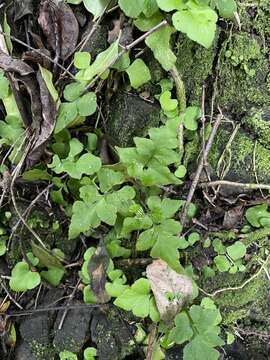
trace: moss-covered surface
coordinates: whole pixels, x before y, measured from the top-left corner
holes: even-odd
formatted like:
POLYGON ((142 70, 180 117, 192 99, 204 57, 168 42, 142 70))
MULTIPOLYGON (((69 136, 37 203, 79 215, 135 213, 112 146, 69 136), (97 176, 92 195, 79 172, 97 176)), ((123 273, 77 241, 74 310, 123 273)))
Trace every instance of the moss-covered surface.
POLYGON ((216 171, 218 167, 218 163, 222 155, 224 154, 223 161, 226 161, 226 166, 227 170, 224 179, 241 182, 254 183, 258 180, 258 181, 266 183, 270 181, 270 151, 259 142, 255 145, 255 141, 244 131, 239 129, 230 146, 227 146, 233 130, 226 126, 220 129, 217 135, 208 158, 208 160, 212 168, 216 171), (257 174, 257 180, 255 179, 257 174))

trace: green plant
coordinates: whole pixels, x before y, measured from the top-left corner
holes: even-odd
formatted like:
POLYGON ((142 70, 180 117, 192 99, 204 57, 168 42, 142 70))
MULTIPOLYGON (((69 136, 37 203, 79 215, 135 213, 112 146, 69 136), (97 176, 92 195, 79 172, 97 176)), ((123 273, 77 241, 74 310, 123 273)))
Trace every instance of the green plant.
POLYGON ((60 360, 76 360, 78 359, 77 355, 69 351, 65 351, 67 350, 60 352, 59 354, 60 360))
POLYGON ((201 360, 199 359, 216 360, 219 358, 220 354, 215 348, 215 347, 224 345, 224 341, 219 337, 220 329, 219 325, 222 319, 219 311, 216 307, 212 300, 208 298, 204 298, 200 305, 192 305, 189 310, 184 310, 176 316, 174 321, 175 325, 173 329, 169 331, 169 336, 168 340, 180 344, 184 344, 188 342, 184 347, 183 360, 201 360))

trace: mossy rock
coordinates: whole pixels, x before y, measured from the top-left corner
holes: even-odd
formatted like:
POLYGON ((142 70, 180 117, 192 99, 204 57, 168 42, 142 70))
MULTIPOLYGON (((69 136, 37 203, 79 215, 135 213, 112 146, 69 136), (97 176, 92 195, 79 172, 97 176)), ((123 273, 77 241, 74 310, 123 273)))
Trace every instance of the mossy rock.
POLYGON ((217 54, 217 46, 219 35, 217 34, 216 38, 210 49, 205 48, 191 40, 187 36, 180 34, 178 39, 175 44, 176 49, 175 50, 177 58, 176 65, 177 68, 182 77, 185 84, 187 99, 190 104, 200 105, 201 103, 202 89, 203 85, 207 82, 208 78, 212 76, 215 58, 217 54))
POLYGON ((108 115, 107 134, 113 144, 121 147, 132 146, 133 144, 133 138, 136 136, 146 136, 148 128, 158 126, 160 119, 160 110, 159 106, 144 100, 137 95, 125 93, 118 93, 111 101, 108 111, 108 115))
POLYGON ((235 114, 239 117, 252 107, 257 107, 270 106, 270 96, 269 67, 267 51, 261 38, 243 32, 232 35, 231 40, 224 42, 220 57, 220 67, 218 70, 219 75, 218 86, 218 94, 216 98, 216 103, 220 106, 235 114))
POLYGON ((258 141, 255 149, 255 141, 244 129, 239 129, 229 147, 228 144, 232 134, 233 129, 227 126, 222 126, 217 134, 208 158, 209 163, 214 172, 218 177, 222 177, 222 172, 218 170, 218 166, 221 156, 223 156, 223 164, 219 167, 225 166, 227 169, 225 173, 224 179, 232 181, 247 183, 256 183, 257 180, 263 183, 269 183, 270 179, 270 150, 263 145, 258 141), (254 159, 255 161, 255 165, 256 173, 254 169, 254 159))
MULTIPOLYGON (((216 295, 214 298, 215 303, 218 305, 221 311, 223 319, 223 323, 227 325, 231 324, 240 319, 244 319, 248 317, 254 317, 256 313, 256 320, 264 319, 265 324, 270 325, 270 313, 268 303, 269 290, 268 281, 264 273, 262 273, 257 277, 255 278, 243 287, 236 290, 228 290, 216 295)), ((213 278, 206 281, 202 286, 206 291, 211 293, 218 289, 221 289, 231 287, 238 287, 242 285, 246 279, 253 275, 252 274, 240 273, 232 275, 228 273, 217 273, 213 278)))

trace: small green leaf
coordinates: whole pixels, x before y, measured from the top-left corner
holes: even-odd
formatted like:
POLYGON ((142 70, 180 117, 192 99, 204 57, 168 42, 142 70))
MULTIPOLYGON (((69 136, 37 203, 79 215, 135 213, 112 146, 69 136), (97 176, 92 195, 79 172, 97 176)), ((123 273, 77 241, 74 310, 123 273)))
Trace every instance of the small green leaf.
POLYGON ((84 86, 79 82, 74 82, 65 86, 64 93, 64 98, 68 101, 73 101, 79 98, 81 94, 82 94, 84 90, 84 86))
POLYGON ((106 192, 110 190, 113 186, 118 185, 123 183, 125 179, 125 177, 123 174, 123 173, 118 172, 111 169, 102 168, 98 173, 98 176, 99 184, 101 192, 105 193, 106 192))
POLYGON ((57 134, 63 130, 64 129, 70 126, 74 121, 78 115, 78 112, 77 107, 75 102, 70 102, 72 103, 63 103, 61 104, 59 109, 58 114, 56 121, 56 125, 54 131, 55 134, 57 134))
POLYGON ((200 44, 206 48, 208 48, 211 46, 215 36, 216 27, 216 23, 218 18, 214 10, 207 6, 198 5, 194 2, 188 1, 189 8, 178 11, 173 14, 172 18, 173 24, 177 30, 182 32, 186 34, 191 40, 195 41, 200 44))
POLYGON ((246 249, 245 245, 241 242, 240 241, 236 241, 234 244, 228 247, 227 248, 227 252, 231 259, 235 261, 236 260, 240 259, 244 257, 246 253, 246 249))
POLYGON ((90 13, 94 15, 94 18, 98 18, 104 11, 109 4, 110 4, 111 0, 83 0, 84 5, 85 7, 90 13))
POLYGON ((129 77, 130 81, 132 87, 136 89, 151 80, 151 76, 150 72, 148 68, 145 64, 143 60, 139 59, 136 59, 128 68, 126 71, 129 77))
MULTIPOLYGON (((84 72, 83 78, 85 81, 89 81, 93 79, 96 75, 101 75, 110 65, 114 63, 118 56, 118 48, 119 40, 118 40, 111 44, 109 48, 102 52, 98 54, 95 60, 87 69, 83 70, 84 72)), ((91 1, 93 0, 88 0, 91 1)))
POLYGON ((90 53, 86 52, 76 52, 74 56, 74 64, 77 69, 85 69, 90 65, 91 57, 90 53))
POLYGON ((159 99, 161 106, 162 110, 165 112, 169 112, 174 110, 177 109, 178 103, 179 102, 175 99, 171 99, 171 93, 170 91, 166 91, 162 93, 159 99))
POLYGON ((258 228, 263 226, 262 221, 262 219, 270 219, 270 212, 267 211, 268 207, 269 206, 265 203, 263 204, 254 206, 249 208, 246 212, 245 216, 248 222, 254 227, 258 228))
POLYGON ((128 289, 123 292, 114 302, 115 305, 127 311, 132 311, 134 315, 140 317, 144 318, 148 316, 150 311, 150 285, 148 280, 142 278, 136 281, 135 281, 133 285, 128 289))
POLYGON ((84 360, 94 360, 97 354, 97 350, 93 347, 89 347, 85 349, 84 352, 84 360))
POLYGON ((32 289, 36 287, 40 284, 41 279, 39 273, 30 271, 28 263, 22 262, 18 262, 12 270, 11 275, 10 281, 9 282, 10 288, 14 291, 24 291, 32 289))
POLYGON ((228 346, 229 345, 233 344, 234 340, 235 342, 235 337, 232 333, 228 332, 226 332, 227 338, 226 342, 228 346))
POLYGON ((53 83, 53 74, 48 70, 40 65, 39 64, 39 69, 41 73, 42 77, 45 82, 49 92, 53 99, 56 104, 59 99, 59 96, 57 91, 53 83))
POLYGON ((46 280, 49 284, 55 287, 57 287, 60 283, 66 271, 55 267, 50 267, 46 272, 45 270, 40 272, 41 277, 46 280))
POLYGON ((183 0, 156 0, 159 8, 164 11, 169 12, 173 10, 179 10, 183 8, 185 4, 185 1, 183 0))
POLYGON ((76 360, 78 359, 76 354, 73 353, 69 351, 61 351, 59 354, 60 360, 76 360))
POLYGON ((218 360, 220 353, 216 350, 214 349, 210 346, 204 343, 200 336, 196 336, 192 341, 187 344, 184 348, 183 360, 199 360, 203 359, 212 360, 218 360))
POLYGON ((234 17, 234 14, 237 10, 237 5, 235 1, 236 0, 216 0, 216 5, 218 10, 221 17, 230 19, 234 17))
POLYGON ((90 153, 86 153, 88 154, 84 154, 77 160, 76 165, 77 170, 82 174, 91 175, 92 175, 98 172, 101 168, 102 164, 100 158, 90 153))
POLYGON ((0 99, 3 99, 7 97, 9 93, 9 82, 5 76, 4 77, 4 72, 2 71, 0 71, 0 99))
POLYGON ((175 325, 175 327, 170 331, 169 336, 169 342, 175 342, 175 343, 180 345, 187 341, 191 339, 193 335, 193 331, 190 322, 189 318, 186 312, 184 311, 183 311, 175 317, 174 321, 175 325))
POLYGON ((214 261, 217 267, 220 272, 224 272, 228 271, 231 265, 229 261, 226 257, 227 256, 221 255, 219 255, 214 258, 214 261))
POLYGON ((187 170, 185 166, 184 165, 180 165, 177 169, 174 174, 179 178, 184 178, 187 172, 187 170))
POLYGON ((93 304, 97 303, 97 299, 90 286, 90 285, 86 286, 85 286, 83 291, 83 295, 84 303, 89 304, 93 304))
POLYGON ((200 235, 196 232, 192 232, 188 237, 188 241, 191 246, 193 245, 200 240, 200 235))
POLYGON ((135 18, 144 10, 145 6, 145 0, 138 0, 134 1, 126 0, 119 0, 118 3, 121 9, 128 17, 135 18))
POLYGON ((145 42, 148 47, 153 51, 154 56, 159 62, 166 71, 171 70, 174 65, 176 61, 176 57, 172 51, 170 45, 170 39, 171 35, 175 32, 174 27, 166 26, 153 33, 146 38, 145 42))
POLYGON ((196 106, 192 106, 187 108, 184 117, 184 124, 185 128, 192 131, 196 131, 198 127, 197 119, 200 117, 201 113, 200 108, 196 106))
POLYGON ((97 100, 96 95, 94 92, 90 92, 80 97, 76 102, 79 115, 84 116, 89 116, 95 113, 97 106, 97 100))

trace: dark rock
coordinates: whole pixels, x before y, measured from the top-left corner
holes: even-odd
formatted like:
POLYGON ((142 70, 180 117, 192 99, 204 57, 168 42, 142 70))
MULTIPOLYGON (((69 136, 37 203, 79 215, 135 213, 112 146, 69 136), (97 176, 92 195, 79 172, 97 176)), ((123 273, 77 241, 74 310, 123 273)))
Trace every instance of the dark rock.
POLYGON ((78 305, 78 308, 73 308, 68 311, 63 324, 61 330, 58 330, 59 323, 62 319, 63 313, 62 311, 58 313, 54 328, 55 330, 55 334, 53 342, 53 345, 57 353, 65 350, 70 351, 74 353, 79 353, 82 349, 85 343, 89 338, 89 326, 92 314, 92 309, 89 307, 80 307, 81 303, 79 302, 73 302, 72 305, 78 305))
MULTIPOLYGON (((37 312, 23 320, 20 325, 19 328, 21 339, 21 344, 18 348, 16 354, 18 360, 24 359, 22 357, 29 353, 32 355, 29 359, 46 360, 54 360, 54 351, 51 345, 51 329, 53 325, 54 319, 54 311, 43 311, 41 312, 37 312)), ((41 297, 45 300, 40 304, 40 307, 48 307, 61 297, 63 293, 61 289, 54 289, 46 291, 48 292, 41 297)))
POLYGON ((96 310, 93 315, 93 319, 91 325, 91 337, 93 342, 95 342, 98 350, 98 358, 104 360, 116 360, 125 359, 126 357, 134 352, 135 348, 134 340, 132 334, 134 334, 136 329, 134 325, 132 326, 128 323, 127 313, 118 311, 112 307, 108 307, 105 311, 96 310))
MULTIPOLYGON (((94 32, 85 44, 81 51, 86 51, 90 53, 93 60, 99 53, 100 53, 104 51, 108 48, 107 37, 108 32, 108 28, 105 23, 101 25, 97 25, 95 30, 94 32)), ((82 39, 84 39, 91 31, 94 25, 94 23, 93 22, 89 22, 86 29, 85 30, 82 35, 82 39)))
POLYGON ((133 137, 138 136, 144 136, 147 134, 147 130, 151 127, 158 126, 160 119, 160 110, 158 106, 142 99, 136 95, 125 93, 119 93, 112 99, 108 111, 107 133, 111 139, 113 144, 122 147, 130 146, 133 145, 133 137))

